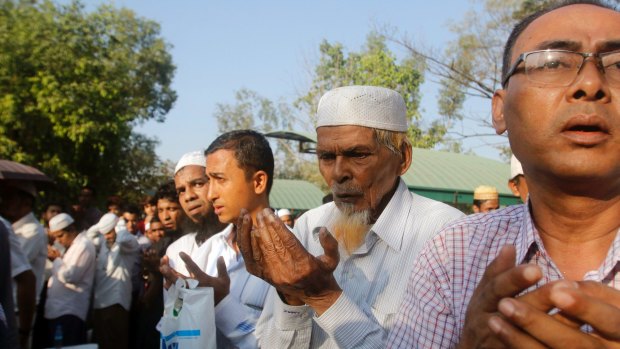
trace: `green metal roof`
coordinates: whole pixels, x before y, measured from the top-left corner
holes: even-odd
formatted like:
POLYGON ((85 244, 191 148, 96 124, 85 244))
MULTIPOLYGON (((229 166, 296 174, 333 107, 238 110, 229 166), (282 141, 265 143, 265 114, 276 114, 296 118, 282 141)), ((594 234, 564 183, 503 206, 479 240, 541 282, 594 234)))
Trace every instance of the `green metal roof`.
POLYGON ((324 194, 317 186, 309 182, 301 180, 279 179, 274 179, 274 183, 270 195, 270 206, 274 208, 285 208, 299 210, 308 210, 317 207, 321 205, 324 194))
POLYGON ((508 205, 520 203, 519 199, 512 194, 507 185, 510 172, 510 165, 497 161, 473 155, 469 155, 424 149, 414 148, 412 156, 412 165, 403 178, 410 189, 421 195, 445 202, 458 203, 473 203, 473 190, 480 185, 488 185, 495 186, 499 191, 501 205, 508 205))

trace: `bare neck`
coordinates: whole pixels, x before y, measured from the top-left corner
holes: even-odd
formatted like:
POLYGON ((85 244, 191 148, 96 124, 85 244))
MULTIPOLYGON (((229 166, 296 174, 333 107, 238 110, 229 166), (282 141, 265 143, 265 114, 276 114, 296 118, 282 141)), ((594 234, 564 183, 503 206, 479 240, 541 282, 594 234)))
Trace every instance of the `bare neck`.
POLYGON ((568 192, 548 183, 538 184, 532 180, 530 187, 530 200, 534 222, 544 244, 545 249, 558 267, 568 279, 579 280, 589 271, 598 269, 604 260, 620 226, 620 193, 613 194, 614 188, 606 188, 612 191, 611 196, 609 191, 604 195, 597 195, 598 188, 592 190, 592 195, 585 195, 581 193, 568 192))

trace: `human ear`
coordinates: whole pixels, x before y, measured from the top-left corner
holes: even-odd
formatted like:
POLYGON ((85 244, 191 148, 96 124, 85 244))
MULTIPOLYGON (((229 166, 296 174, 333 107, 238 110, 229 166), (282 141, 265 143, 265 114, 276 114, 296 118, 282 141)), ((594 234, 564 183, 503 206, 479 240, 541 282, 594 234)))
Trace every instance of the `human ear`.
POLYGON ((267 192, 267 188, 268 176, 266 172, 261 170, 262 171, 257 171, 253 176, 253 183, 255 194, 259 195, 267 192))
POLYGON ((504 101, 506 90, 500 89, 502 90, 497 90, 494 94, 492 98, 492 122, 497 134, 503 134, 506 130, 506 125, 504 115, 504 101))

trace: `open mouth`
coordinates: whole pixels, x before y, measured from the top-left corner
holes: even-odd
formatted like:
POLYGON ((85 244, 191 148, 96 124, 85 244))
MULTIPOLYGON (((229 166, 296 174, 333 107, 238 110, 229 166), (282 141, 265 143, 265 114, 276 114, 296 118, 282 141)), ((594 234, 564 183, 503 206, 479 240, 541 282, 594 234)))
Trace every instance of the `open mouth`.
POLYGON ((579 116, 572 118, 567 122, 562 131, 562 135, 568 138, 573 142, 579 145, 590 146, 596 145, 607 140, 610 135, 609 129, 605 121, 601 118, 597 116, 579 116))

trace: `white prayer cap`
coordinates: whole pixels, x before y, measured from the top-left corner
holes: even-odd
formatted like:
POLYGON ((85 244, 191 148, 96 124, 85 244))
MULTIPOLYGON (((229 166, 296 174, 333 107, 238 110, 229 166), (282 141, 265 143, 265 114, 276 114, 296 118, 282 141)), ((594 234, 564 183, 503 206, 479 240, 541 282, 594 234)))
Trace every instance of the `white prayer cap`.
POLYGON ((176 165, 175 170, 175 175, 183 168, 186 166, 191 165, 206 167, 206 162, 205 157, 203 151, 193 151, 187 153, 183 155, 176 165))
POLYGON ((317 112, 317 127, 328 126, 354 125, 399 132, 406 132, 408 128, 404 98, 396 91, 382 87, 370 86, 347 86, 334 89, 324 94, 319 102, 317 112))
POLYGON ((284 216, 290 216, 292 215, 290 211, 290 210, 284 208, 277 211, 277 214, 279 218, 283 217, 284 216))
POLYGON ((74 220, 69 214, 65 213, 60 213, 50 219, 49 224, 49 228, 50 232, 54 232, 59 231, 64 229, 73 223, 74 223, 74 220))
POLYGON ((510 163, 511 165, 511 171, 510 178, 511 180, 518 176, 519 175, 524 175, 523 171, 522 166, 519 160, 513 155, 512 154, 510 163))
POLYGON ((98 231, 102 234, 106 234, 113 230, 115 227, 119 219, 119 217, 112 213, 107 213, 102 216, 100 220, 97 224, 98 231))

